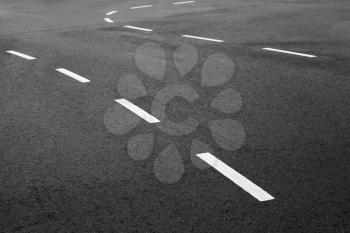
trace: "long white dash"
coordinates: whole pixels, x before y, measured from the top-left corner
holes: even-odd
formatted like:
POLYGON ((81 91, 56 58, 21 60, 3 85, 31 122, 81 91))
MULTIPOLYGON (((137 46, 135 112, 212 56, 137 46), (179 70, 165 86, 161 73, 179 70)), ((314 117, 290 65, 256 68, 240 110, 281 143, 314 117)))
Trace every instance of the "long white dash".
POLYGON ((182 37, 197 39, 209 41, 218 42, 220 43, 225 41, 222 40, 214 39, 211 38, 201 37, 189 35, 182 35, 182 37))
POLYGON ((35 60, 36 58, 22 53, 15 51, 10 50, 5 52, 21 57, 28 60, 35 60))
POLYGON ((126 108, 140 117, 149 123, 158 123, 161 121, 159 120, 142 109, 135 105, 129 101, 125 99, 116 99, 115 101, 117 102, 126 108))
POLYGON ((118 12, 119 11, 111 11, 105 14, 107 15, 108 16, 109 16, 118 12))
POLYGON ((153 5, 144 5, 140 6, 131 7, 128 9, 135 9, 146 8, 153 7, 153 5))
POLYGON ((114 21, 112 19, 108 18, 104 18, 104 20, 108 23, 114 23, 114 21))
POLYGON ((152 32, 153 30, 154 29, 150 29, 138 27, 127 25, 123 27, 136 30, 146 31, 147 32, 152 32))
POLYGON ((203 160, 208 164, 225 176, 228 178, 240 187, 258 200, 261 201, 267 201, 275 199, 269 194, 258 186, 253 183, 245 177, 227 165, 210 153, 206 152, 208 153, 204 153, 198 154, 196 155, 203 160))
POLYGON ((187 4, 194 3, 197 1, 185 1, 181 2, 175 2, 171 4, 176 5, 187 4))
POLYGON ((91 81, 83 77, 68 70, 63 68, 60 68, 55 70, 66 75, 83 83, 86 83, 91 81))
POLYGON ((277 52, 289 54, 301 56, 312 58, 314 58, 317 56, 313 55, 307 54, 295 52, 284 50, 277 49, 271 48, 263 48, 263 50, 265 50, 277 52))

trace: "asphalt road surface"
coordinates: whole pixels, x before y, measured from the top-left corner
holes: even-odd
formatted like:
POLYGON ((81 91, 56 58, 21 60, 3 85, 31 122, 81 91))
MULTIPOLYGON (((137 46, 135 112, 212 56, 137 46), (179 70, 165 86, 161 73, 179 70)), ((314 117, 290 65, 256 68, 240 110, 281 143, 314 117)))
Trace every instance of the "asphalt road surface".
POLYGON ((28 233, 33 232, 166 232, 317 233, 349 233, 350 187, 350 5, 348 0, 206 0, 188 1, 166 0, 0 0, 0 232, 28 233))

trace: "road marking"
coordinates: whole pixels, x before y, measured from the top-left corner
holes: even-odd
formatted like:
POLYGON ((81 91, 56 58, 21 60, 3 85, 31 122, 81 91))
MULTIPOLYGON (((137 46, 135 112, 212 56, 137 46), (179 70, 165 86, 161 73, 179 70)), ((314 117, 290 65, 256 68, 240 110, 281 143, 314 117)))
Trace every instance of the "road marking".
POLYGON ((215 39, 202 37, 188 35, 182 35, 182 37, 191 38, 210 41, 216 42, 220 42, 218 43, 225 42, 222 40, 215 39))
POLYGON ((182 2, 177 2, 171 3, 174 5, 179 5, 184 4, 195 3, 195 1, 186 1, 182 2))
POLYGON ((126 28, 138 30, 150 32, 154 31, 152 30, 154 29, 150 29, 138 27, 127 25, 123 27, 125 27, 126 28))
POLYGON ((263 48, 263 50, 265 50, 277 52, 289 54, 301 56, 313 58, 317 57, 314 55, 307 54, 295 52, 284 50, 277 49, 271 48, 263 48))
POLYGON ((114 23, 114 21, 112 19, 108 18, 104 18, 104 20, 108 23, 114 23))
POLYGON ((119 11, 113 11, 106 13, 107 16, 109 16, 118 12, 119 11))
POLYGON ((55 70, 66 75, 83 83, 86 83, 91 81, 83 77, 68 70, 63 68, 60 68, 55 70))
POLYGON ((22 53, 10 50, 5 52, 21 57, 28 60, 35 60, 36 58, 22 53))
POLYGON ((125 99, 116 99, 115 101, 117 102, 126 108, 140 117, 149 123, 159 123, 160 121, 155 117, 151 115, 142 109, 135 105, 129 101, 125 99))
POLYGON ((253 183, 242 175, 227 165, 210 153, 206 152, 208 153, 204 153, 198 154, 196 155, 203 160, 215 169, 228 178, 240 187, 258 200, 261 201, 267 201, 275 199, 269 194, 258 186, 253 183))
POLYGON ((140 6, 131 7, 128 9, 135 9, 146 8, 153 7, 153 5, 144 5, 140 6))

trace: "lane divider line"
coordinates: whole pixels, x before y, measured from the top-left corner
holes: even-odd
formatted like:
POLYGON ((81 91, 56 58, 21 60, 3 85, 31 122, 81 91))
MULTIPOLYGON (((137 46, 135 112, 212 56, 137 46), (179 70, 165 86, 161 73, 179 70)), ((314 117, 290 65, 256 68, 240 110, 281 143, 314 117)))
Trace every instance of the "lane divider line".
POLYGON ((119 11, 113 11, 106 13, 107 16, 109 16, 118 12, 119 11))
POLYGON ((153 5, 144 5, 140 6, 130 7, 129 9, 133 10, 134 9, 146 8, 153 7, 153 5))
POLYGON ((295 55, 307 57, 311 58, 315 58, 317 56, 313 55, 307 54, 295 52, 284 50, 277 49, 271 48, 263 48, 263 50, 267 50, 270 51, 283 53, 295 55))
POLYGON ((7 52, 7 53, 18 56, 25 59, 30 60, 34 60, 37 58, 21 53, 16 51, 10 50, 5 52, 7 52))
POLYGON ((126 25, 123 27, 131 29, 144 31, 148 32, 152 32, 153 30, 154 29, 150 29, 138 27, 127 25, 126 25))
POLYGON ((104 20, 108 23, 114 23, 114 21, 112 19, 108 18, 104 18, 104 20))
POLYGON ((174 5, 178 5, 185 4, 194 3, 197 1, 185 1, 181 2, 177 2, 171 3, 174 5))
POLYGON ((211 38, 201 37, 189 35, 181 35, 182 37, 196 39, 209 41, 223 43, 221 42, 225 42, 223 40, 213 39, 211 38))
POLYGON ((63 68, 59 68, 55 70, 66 75, 78 81, 83 83, 87 83, 91 81, 83 77, 68 70, 63 68))
POLYGON ((240 187, 258 200, 261 201, 267 201, 275 199, 269 194, 258 186, 236 171, 217 158, 213 155, 211 153, 207 152, 208 153, 202 153, 195 155, 197 156, 203 160, 208 164, 225 176, 240 187))
POLYGON ((155 117, 151 115, 142 109, 135 105, 129 101, 125 99, 116 99, 115 101, 123 106, 146 121, 149 123, 159 123, 160 121, 155 117))

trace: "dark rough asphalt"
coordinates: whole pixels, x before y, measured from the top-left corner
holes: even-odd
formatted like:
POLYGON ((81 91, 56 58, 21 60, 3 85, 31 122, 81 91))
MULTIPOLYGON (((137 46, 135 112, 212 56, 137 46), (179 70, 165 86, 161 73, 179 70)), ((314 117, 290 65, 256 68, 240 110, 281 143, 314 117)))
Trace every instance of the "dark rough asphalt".
POLYGON ((170 0, 147 1, 107 0, 0 0, 0 232, 169 232, 320 233, 350 233, 349 219, 350 201, 349 179, 350 131, 350 1, 330 0, 199 0, 195 5, 172 6, 170 0), (192 83, 202 97, 192 104, 178 98, 170 101, 167 112, 169 117, 182 121, 191 115, 197 116, 201 126, 196 131, 184 137, 168 136, 143 122, 129 133, 120 136, 110 133, 104 121, 106 113, 114 105, 113 100, 120 97, 118 90, 118 79, 127 73, 139 76, 151 97, 143 97, 136 103, 145 109, 151 109, 150 102, 159 89, 168 84, 177 83, 192 83), (176 81, 173 63, 167 66, 166 78, 162 81, 152 80, 135 66, 134 57, 137 48, 145 42, 156 42, 171 56, 175 48, 185 43, 190 44, 198 51, 200 64, 212 53, 223 52, 235 61, 236 69, 233 79, 223 87, 205 89, 200 87, 198 79, 199 65, 180 81, 176 81), (259 202, 236 185, 212 169, 199 170, 190 161, 190 141, 194 138, 204 141, 212 146, 214 154, 275 197, 273 201, 259 202), (233 152, 219 149, 203 122, 213 119, 226 118, 239 120, 245 128, 247 139, 242 147, 233 152), (186 171, 180 181, 173 184, 164 184, 157 179, 153 172, 153 161, 166 145, 174 143, 183 156, 186 171), (205 108, 214 96, 227 87, 233 87, 241 93, 243 106, 233 114, 215 113, 205 108), (130 137, 150 131, 158 136, 150 158, 136 162, 127 154, 127 144, 130 137), (263 46, 313 54, 318 57, 313 59, 263 51, 263 46), (89 84, 82 84, 53 70, 61 67, 69 69, 91 80, 89 84), (180 38, 182 33, 226 40, 223 44, 180 38), (15 50, 35 56, 37 60, 29 61, 7 54, 6 50, 15 50), (137 32, 123 28, 126 24, 155 29, 154 33, 137 32), (104 13, 118 9, 118 14, 111 16, 117 23, 109 25, 103 21, 104 13), (131 11, 127 7, 153 3, 155 8, 131 11))

